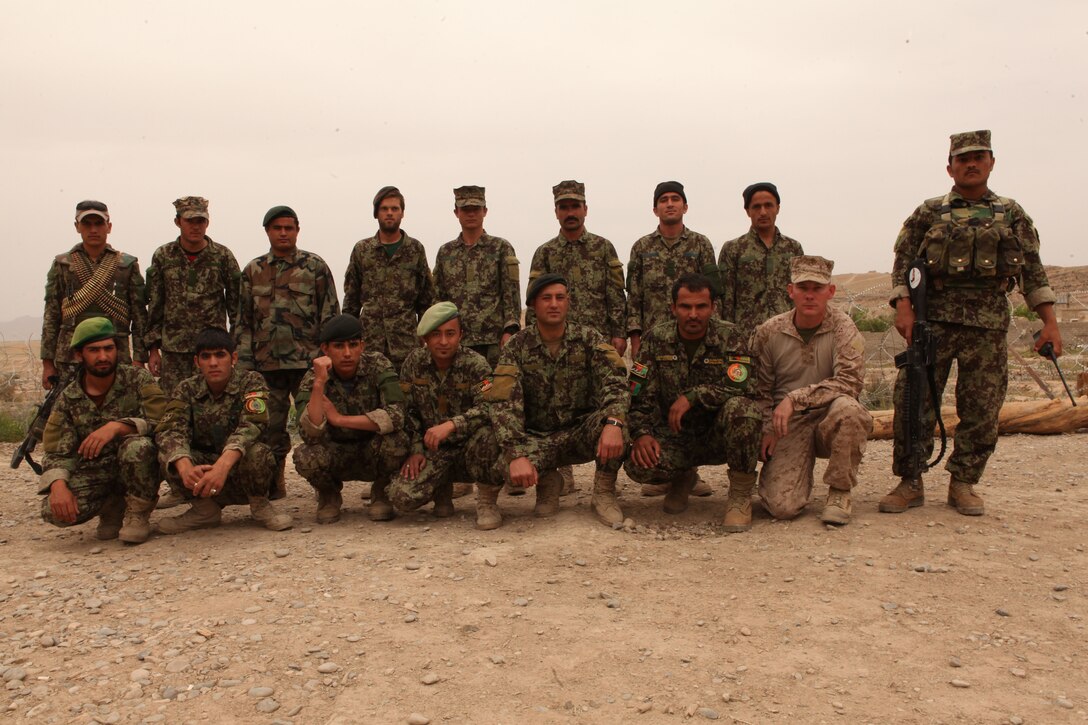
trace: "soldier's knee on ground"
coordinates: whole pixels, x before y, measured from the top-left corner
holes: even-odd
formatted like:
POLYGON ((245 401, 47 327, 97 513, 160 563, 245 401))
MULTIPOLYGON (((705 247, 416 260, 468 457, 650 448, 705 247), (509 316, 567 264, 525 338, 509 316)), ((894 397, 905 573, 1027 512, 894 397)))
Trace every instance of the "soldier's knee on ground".
POLYGON ((772 497, 769 498, 762 495, 760 497, 766 512, 775 519, 780 520, 789 520, 795 518, 803 512, 807 501, 793 501, 779 500, 772 497))

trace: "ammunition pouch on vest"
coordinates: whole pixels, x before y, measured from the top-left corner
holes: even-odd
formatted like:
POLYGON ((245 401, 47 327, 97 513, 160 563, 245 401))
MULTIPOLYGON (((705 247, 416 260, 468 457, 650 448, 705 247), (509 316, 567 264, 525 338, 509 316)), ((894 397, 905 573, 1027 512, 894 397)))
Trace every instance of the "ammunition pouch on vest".
POLYGON ((924 236, 920 252, 935 288, 940 289, 946 286, 982 288, 993 287, 1003 290, 1011 290, 1021 275, 1023 260, 1023 251, 1019 241, 1005 220, 1007 200, 997 199, 991 203, 992 218, 969 217, 953 219, 950 197, 945 195, 940 211, 941 221, 930 228, 924 236))

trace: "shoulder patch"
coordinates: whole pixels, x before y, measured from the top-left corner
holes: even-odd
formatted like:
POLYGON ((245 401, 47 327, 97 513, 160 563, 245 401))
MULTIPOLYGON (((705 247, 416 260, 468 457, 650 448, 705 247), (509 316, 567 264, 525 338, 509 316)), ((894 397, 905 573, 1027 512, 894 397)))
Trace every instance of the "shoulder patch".
POLYGON ((493 386, 493 381, 490 377, 482 380, 480 384, 480 393, 485 394, 491 390, 493 386))
POLYGON ((633 362, 628 375, 628 379, 631 396, 637 396, 645 386, 647 382, 649 374, 649 366, 638 362, 633 362))

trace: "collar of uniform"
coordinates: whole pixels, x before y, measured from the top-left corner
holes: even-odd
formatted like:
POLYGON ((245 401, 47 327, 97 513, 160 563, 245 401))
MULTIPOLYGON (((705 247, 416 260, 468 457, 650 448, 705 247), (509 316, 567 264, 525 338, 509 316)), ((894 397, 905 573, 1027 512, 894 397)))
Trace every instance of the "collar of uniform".
MULTIPOLYGON (((829 306, 828 307, 824 318, 809 341, 810 342, 819 336, 833 330, 834 326, 833 318, 835 314, 835 310, 829 306)), ((788 325, 783 326, 782 331, 804 343, 797 328, 793 315, 791 314, 788 325)))
MULTIPOLYGON (((70 251, 70 253, 75 253, 77 252, 89 257, 84 249, 82 242, 75 245, 70 251)), ((103 250, 103 254, 111 253, 116 255, 117 251, 107 242, 103 250)))
MULTIPOLYGON (((559 341, 562 348, 567 346, 567 344, 578 336, 578 330, 576 325, 572 325, 568 317, 563 336, 559 341)), ((539 328, 535 323, 531 327, 531 333, 529 343, 529 347, 547 347, 541 336, 539 328)))
MULTIPOLYGON (((224 395, 234 395, 240 392, 242 372, 235 366, 224 390, 224 395)), ((202 379, 203 384, 199 388, 197 398, 205 398, 214 397, 206 381, 202 379)))
MULTIPOLYGON (((450 367, 445 370, 447 374, 457 368, 462 359, 465 348, 463 344, 459 344, 457 351, 451 363, 450 367)), ((422 348, 426 351, 425 360, 425 364, 428 371, 436 373, 440 372, 429 350, 422 348)))
MULTIPOLYGON (((666 239, 658 226, 651 235, 651 236, 663 244, 668 244, 666 239)), ((676 239, 676 243, 687 239, 689 235, 689 229, 684 225, 680 234, 676 239)))
POLYGON ((561 233, 556 238, 557 240, 571 244, 581 243, 584 244, 590 241, 595 237, 586 229, 583 229, 583 233, 577 239, 571 240, 561 233))
POLYGON ((961 201, 969 206, 976 203, 985 202, 989 203, 995 201, 998 197, 993 191, 988 189, 983 196, 976 200, 969 200, 964 197, 954 189, 949 192, 949 202, 961 201))
MULTIPOLYGON (((188 253, 181 244, 181 239, 180 234, 174 241, 175 246, 179 248, 183 253, 188 254, 188 253)), ((212 247, 215 244, 211 237, 205 234, 204 239, 207 243, 205 249, 212 247)))
MULTIPOLYGON (((727 330, 731 330, 735 327, 732 323, 711 317, 708 326, 707 331, 701 342, 706 346, 712 346, 719 345, 723 340, 723 332, 727 330)), ((669 343, 678 345, 683 344, 684 340, 680 335, 678 323, 671 324, 668 328, 668 334, 664 341, 669 343)))
POLYGON ((284 262, 282 263, 295 264, 307 253, 297 247, 290 255, 281 258, 270 251, 265 255, 265 260, 269 263, 284 262))
MULTIPOLYGON (((490 241, 492 237, 484 229, 481 236, 473 246, 479 246, 490 241)), ((468 246, 465 242, 463 232, 458 235, 458 236, 453 242, 455 245, 468 246)))
MULTIPOLYGON (((766 248, 754 227, 751 227, 747 235, 748 238, 759 243, 760 246, 766 248)), ((782 238, 782 234, 776 225, 772 243, 772 247, 776 245, 782 238)))
MULTIPOLYGON (((130 366, 126 366, 119 362, 115 372, 114 382, 106 393, 105 397, 105 401, 109 401, 116 390, 129 387, 130 382, 127 377, 127 369, 136 370, 130 366)), ((66 387, 63 394, 68 397, 74 399, 85 398, 90 400, 90 396, 85 392, 82 382, 87 372, 81 368, 76 379, 66 387)))

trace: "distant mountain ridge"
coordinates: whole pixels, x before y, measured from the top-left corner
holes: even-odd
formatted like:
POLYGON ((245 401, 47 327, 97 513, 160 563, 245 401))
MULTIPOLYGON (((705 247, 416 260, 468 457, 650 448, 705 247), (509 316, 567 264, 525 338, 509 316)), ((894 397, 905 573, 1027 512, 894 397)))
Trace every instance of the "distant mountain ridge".
POLYGON ((16 342, 41 339, 42 317, 22 316, 11 320, 0 322, 0 334, 6 342, 16 342))

